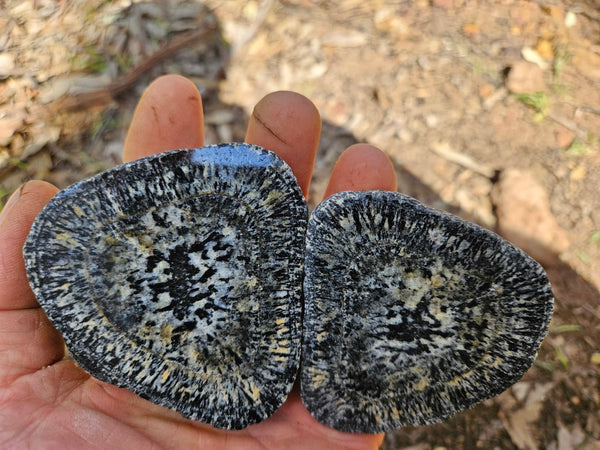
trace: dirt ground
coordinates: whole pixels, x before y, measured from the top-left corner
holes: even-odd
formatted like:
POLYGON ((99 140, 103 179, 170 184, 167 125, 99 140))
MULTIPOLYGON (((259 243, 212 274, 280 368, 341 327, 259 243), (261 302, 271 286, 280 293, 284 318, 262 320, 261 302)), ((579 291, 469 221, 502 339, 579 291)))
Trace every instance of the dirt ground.
POLYGON ((431 427, 409 427, 387 435, 384 449, 499 448, 600 449, 600 78, 600 1, 577 1, 385 0, 176 1, 8 0, 0 3, 0 195, 3 199, 26 179, 41 178, 63 187, 118 163, 125 132, 139 95, 152 79, 163 73, 179 73, 193 79, 204 97, 207 122, 207 144, 243 140, 246 121, 254 104, 267 93, 282 89, 299 91, 315 102, 323 117, 323 134, 311 191, 311 206, 319 202, 333 163, 346 146, 359 141, 373 143, 387 152, 396 166, 400 191, 501 233, 542 262, 548 272, 556 298, 555 316, 535 363, 520 382, 501 395, 447 421, 431 427))

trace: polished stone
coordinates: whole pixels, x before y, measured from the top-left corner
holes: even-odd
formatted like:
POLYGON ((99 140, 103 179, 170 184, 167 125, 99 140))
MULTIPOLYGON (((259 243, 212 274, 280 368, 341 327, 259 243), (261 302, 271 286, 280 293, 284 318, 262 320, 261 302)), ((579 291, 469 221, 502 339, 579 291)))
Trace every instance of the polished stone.
POLYGON ((28 278, 41 305, 63 337, 74 360, 94 377, 131 390, 154 403, 180 411, 184 416, 227 429, 240 429, 269 417, 286 399, 295 379, 299 364, 302 284, 307 206, 291 170, 276 154, 248 144, 231 144, 190 150, 168 152, 125 164, 69 187, 52 199, 35 221, 24 248, 28 278))
POLYGON ((342 192, 325 200, 311 215, 308 226, 304 285, 305 307, 301 383, 302 400, 311 413, 320 422, 343 431, 372 433, 392 430, 408 424, 420 425, 438 422, 501 392, 518 380, 531 365, 547 329, 553 311, 553 296, 544 271, 534 260, 493 233, 453 216, 426 207, 411 198, 393 191, 342 192))

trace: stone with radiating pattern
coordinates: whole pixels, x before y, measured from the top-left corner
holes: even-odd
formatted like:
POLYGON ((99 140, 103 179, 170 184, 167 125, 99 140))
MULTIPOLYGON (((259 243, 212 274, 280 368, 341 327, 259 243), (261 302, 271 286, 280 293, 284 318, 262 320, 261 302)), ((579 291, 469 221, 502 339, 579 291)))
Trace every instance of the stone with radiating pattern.
POLYGON ((303 402, 314 417, 322 423, 343 431, 372 433, 391 430, 407 424, 420 425, 438 422, 501 392, 518 380, 531 365, 547 329, 553 309, 553 297, 544 271, 535 261, 493 233, 453 216, 425 207, 412 198, 393 192, 342 192, 325 200, 312 214, 308 225, 304 286, 305 306, 301 386, 303 402))
POLYGON ((158 404, 180 411, 184 415, 222 428, 239 429, 267 418, 285 401, 297 374, 300 347, 301 297, 307 206, 290 168, 274 153, 244 143, 168 152, 128 163, 76 184, 57 194, 37 217, 24 248, 28 278, 41 305, 63 337, 75 361, 95 377, 130 390, 158 404))

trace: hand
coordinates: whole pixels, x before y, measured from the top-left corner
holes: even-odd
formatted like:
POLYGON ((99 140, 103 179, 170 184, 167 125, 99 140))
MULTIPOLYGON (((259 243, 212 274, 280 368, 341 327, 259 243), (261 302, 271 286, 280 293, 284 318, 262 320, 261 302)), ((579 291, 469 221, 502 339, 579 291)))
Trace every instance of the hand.
MULTIPOLYGON (((63 341, 38 304, 27 282, 21 249, 35 216, 57 191, 53 185, 33 180, 13 194, 0 216, 0 448, 7 448, 218 448, 223 449, 290 448, 378 448, 384 435, 346 434, 319 424, 302 405, 297 388, 293 391, 283 406, 269 419, 240 431, 225 431, 182 418, 178 413, 155 405, 128 391, 97 380, 65 358, 63 341)), ((192 83, 180 76, 165 76, 155 81, 140 100, 125 143, 124 162, 170 149, 203 146, 203 118, 201 98, 192 83)), ((313 104, 302 96, 289 92, 278 92, 267 96, 257 104, 249 122, 245 141, 274 150, 291 166, 303 193, 307 195, 320 133, 320 117, 313 104)), ((380 150, 367 145, 355 145, 345 151, 335 165, 325 196, 342 190, 397 189, 392 164, 380 150)))

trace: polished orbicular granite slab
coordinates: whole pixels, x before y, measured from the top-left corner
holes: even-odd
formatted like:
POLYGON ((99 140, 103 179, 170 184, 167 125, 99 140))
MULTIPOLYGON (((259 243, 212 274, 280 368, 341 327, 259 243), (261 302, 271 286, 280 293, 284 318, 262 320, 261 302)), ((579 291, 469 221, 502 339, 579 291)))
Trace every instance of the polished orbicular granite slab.
POLYGON ((163 153, 120 166, 70 187, 54 197, 35 221, 24 249, 28 277, 39 302, 62 335, 75 361, 97 378, 124 387, 156 403, 180 411, 183 415, 223 428, 241 428, 269 417, 286 399, 296 377, 300 347, 301 299, 307 206, 290 168, 273 153, 245 143, 163 153))
POLYGON ((304 285, 305 307, 301 384, 303 400, 308 409, 320 422, 341 430, 355 432, 381 432, 409 424, 420 425, 438 422, 501 392, 518 380, 531 365, 552 316, 553 298, 545 273, 535 261, 493 233, 453 216, 428 208, 411 198, 395 192, 342 192, 325 200, 312 214, 308 226, 304 285))

